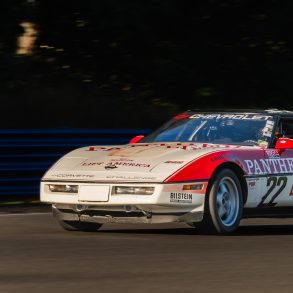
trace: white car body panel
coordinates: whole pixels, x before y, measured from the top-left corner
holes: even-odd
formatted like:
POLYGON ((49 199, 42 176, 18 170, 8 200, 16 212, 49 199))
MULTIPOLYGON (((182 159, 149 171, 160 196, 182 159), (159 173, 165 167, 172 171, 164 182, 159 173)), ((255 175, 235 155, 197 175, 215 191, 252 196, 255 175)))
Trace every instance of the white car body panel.
MULTIPOLYGON (((160 223, 175 222, 196 223, 202 221, 205 210, 209 188, 217 170, 228 169, 230 175, 238 185, 239 193, 245 202, 240 206, 250 210, 261 208, 282 207, 293 207, 293 150, 289 148, 284 151, 269 147, 269 141, 261 141, 256 145, 201 143, 153 142, 106 146, 89 146, 74 150, 64 156, 51 167, 43 176, 40 187, 40 198, 41 202, 52 204, 54 214, 63 221, 80 221, 102 223, 160 223), (148 195, 123 193, 115 195, 113 191, 118 187, 138 188, 154 188, 154 192, 148 195), (71 192, 57 191, 51 188, 57 185, 78 187, 78 191, 71 192)), ((268 137, 272 134, 274 122, 265 120, 270 116, 256 115, 252 116, 248 115, 216 115, 217 119, 235 119, 265 121, 265 131, 263 135, 268 137)), ((198 129, 193 131, 192 138, 207 123, 203 122, 198 129)), ((215 115, 205 119, 214 119, 215 115)), ((218 184, 217 193, 221 192, 218 184)), ((230 194, 227 190, 222 192, 230 194)))

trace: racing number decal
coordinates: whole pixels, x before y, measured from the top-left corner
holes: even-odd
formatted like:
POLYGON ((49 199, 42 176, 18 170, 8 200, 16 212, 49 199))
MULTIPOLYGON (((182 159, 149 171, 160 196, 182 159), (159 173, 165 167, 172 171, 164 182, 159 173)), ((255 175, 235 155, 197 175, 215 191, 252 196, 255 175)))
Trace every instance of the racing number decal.
POLYGON ((277 203, 273 201, 280 195, 280 194, 284 189, 286 186, 288 180, 287 177, 279 177, 271 176, 273 177, 268 177, 267 182, 267 186, 269 186, 269 188, 266 194, 262 197, 261 201, 258 206, 259 207, 272 207, 276 205, 277 203), (276 189, 277 186, 277 189, 273 195, 271 199, 268 203, 264 203, 264 202, 273 191, 274 190, 276 189))

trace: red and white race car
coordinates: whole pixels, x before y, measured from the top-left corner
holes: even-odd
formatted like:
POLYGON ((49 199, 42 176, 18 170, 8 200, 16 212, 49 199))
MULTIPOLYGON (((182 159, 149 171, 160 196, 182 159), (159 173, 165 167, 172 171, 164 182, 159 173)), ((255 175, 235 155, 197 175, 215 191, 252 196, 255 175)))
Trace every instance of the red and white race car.
POLYGON ((52 212, 62 227, 69 230, 96 231, 105 223, 155 223, 184 222, 194 226, 204 233, 226 234, 236 230, 243 217, 293 217, 293 138, 293 111, 266 110, 251 112, 201 112, 187 111, 174 117, 160 128, 145 137, 137 136, 126 145, 98 146, 90 146, 77 149, 65 155, 50 168, 42 178, 40 198, 41 202, 52 204, 52 212))

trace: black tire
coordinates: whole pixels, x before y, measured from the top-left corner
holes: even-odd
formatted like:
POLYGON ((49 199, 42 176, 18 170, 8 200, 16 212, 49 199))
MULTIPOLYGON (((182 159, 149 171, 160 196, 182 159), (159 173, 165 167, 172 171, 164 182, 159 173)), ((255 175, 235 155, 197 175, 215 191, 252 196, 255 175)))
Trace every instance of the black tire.
POLYGON ((240 182, 236 174, 230 169, 222 169, 214 175, 210 182, 206 196, 203 221, 200 223, 196 223, 195 225, 201 233, 208 234, 228 234, 234 232, 238 227, 242 217, 243 207, 243 196, 240 182))
POLYGON ((62 228, 68 231, 78 231, 76 230, 87 232, 95 232, 103 225, 101 224, 100 224, 92 222, 71 221, 65 221, 57 219, 58 222, 62 228))

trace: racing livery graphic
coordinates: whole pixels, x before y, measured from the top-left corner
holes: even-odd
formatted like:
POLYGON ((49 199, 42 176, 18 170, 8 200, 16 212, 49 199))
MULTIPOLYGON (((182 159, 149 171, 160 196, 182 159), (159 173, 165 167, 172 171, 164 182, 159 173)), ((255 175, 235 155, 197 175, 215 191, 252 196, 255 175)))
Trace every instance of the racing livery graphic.
POLYGON ((237 229, 243 217, 293 217, 293 112, 273 109, 251 112, 204 112, 186 111, 175 116, 159 128, 145 137, 139 135, 124 145, 116 145, 88 146, 74 150, 60 158, 43 176, 40 187, 40 201, 52 205, 53 215, 64 229, 69 230, 96 231, 105 223, 156 223, 183 222, 196 227, 201 233, 220 234, 232 233, 237 229))

